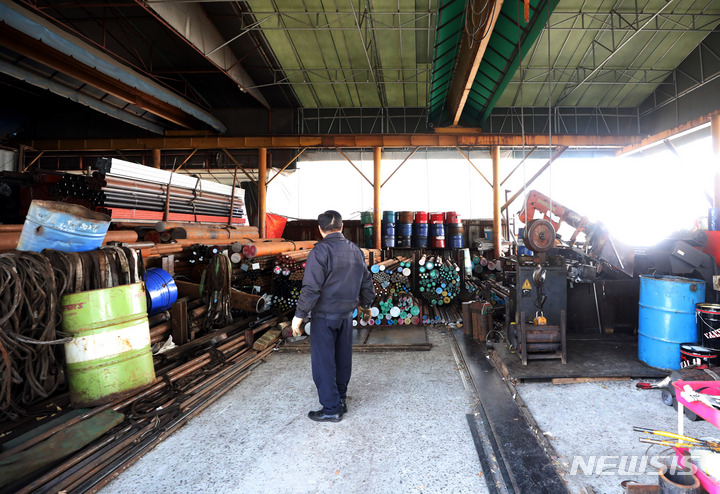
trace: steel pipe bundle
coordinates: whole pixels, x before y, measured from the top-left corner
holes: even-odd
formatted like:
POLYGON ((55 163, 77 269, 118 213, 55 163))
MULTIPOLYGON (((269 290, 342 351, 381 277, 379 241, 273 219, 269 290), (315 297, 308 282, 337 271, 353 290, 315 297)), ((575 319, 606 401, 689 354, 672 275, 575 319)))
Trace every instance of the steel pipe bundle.
POLYGON ((308 249, 312 249, 317 241, 304 241, 294 242, 290 241, 288 242, 276 242, 258 243, 246 244, 243 248, 243 254, 248 258, 253 258, 263 256, 270 256, 292 251, 308 249))
POLYGON ((443 305, 448 304, 460 293, 460 269, 455 262, 447 258, 443 258, 439 256, 425 256, 424 254, 418 262, 419 266, 418 273, 420 290, 423 297, 433 305, 443 305))
POLYGON ((257 227, 249 226, 245 227, 241 226, 230 226, 223 228, 208 226, 196 226, 192 227, 177 227, 172 229, 170 233, 172 240, 183 239, 205 240, 226 239, 232 239, 236 241, 243 239, 259 238, 257 227))

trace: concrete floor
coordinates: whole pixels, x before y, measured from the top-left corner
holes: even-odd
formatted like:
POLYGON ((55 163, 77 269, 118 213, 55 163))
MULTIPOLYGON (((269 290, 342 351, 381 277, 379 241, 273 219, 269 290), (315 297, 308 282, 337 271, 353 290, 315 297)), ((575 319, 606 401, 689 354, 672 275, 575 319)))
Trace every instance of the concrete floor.
POLYGON ((314 423, 307 418, 307 411, 320 408, 311 375, 309 354, 274 354, 235 388, 142 458, 101 491, 105 494, 147 492, 172 493, 337 493, 487 493, 480 464, 466 418, 473 403, 461 380, 451 349, 448 335, 437 329, 428 329, 432 351, 397 353, 355 353, 352 378, 348 395, 348 412, 340 423, 314 423))
MULTIPOLYGON (((580 493, 585 486, 590 486, 595 493, 615 494, 623 491, 619 484, 624 480, 634 480, 644 484, 657 484, 657 469, 651 465, 662 460, 657 456, 668 454, 663 446, 640 443, 638 438, 649 435, 632 431, 634 426, 677 432, 677 411, 661 403, 660 390, 637 390, 635 381, 620 381, 557 385, 546 383, 517 384, 516 389, 537 423, 541 431, 549 440, 558 455, 557 460, 559 466, 567 473, 563 476, 571 493, 580 493), (571 474, 573 462, 576 462, 575 475, 571 474)), ((720 437, 720 431, 705 421, 694 422, 684 419, 685 434, 697 438, 720 437)))

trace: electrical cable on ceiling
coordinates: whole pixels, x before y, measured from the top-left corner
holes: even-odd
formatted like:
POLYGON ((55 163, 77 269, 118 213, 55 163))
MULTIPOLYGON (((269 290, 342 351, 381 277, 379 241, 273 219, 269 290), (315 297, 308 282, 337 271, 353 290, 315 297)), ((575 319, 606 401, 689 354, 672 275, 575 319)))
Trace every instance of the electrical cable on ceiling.
POLYGON ((475 11, 474 0, 468 0, 466 4, 465 31, 469 38, 469 46, 472 47, 475 43, 483 40, 489 33, 487 28, 497 6, 495 0, 486 0, 482 1, 482 5, 479 11, 475 11))

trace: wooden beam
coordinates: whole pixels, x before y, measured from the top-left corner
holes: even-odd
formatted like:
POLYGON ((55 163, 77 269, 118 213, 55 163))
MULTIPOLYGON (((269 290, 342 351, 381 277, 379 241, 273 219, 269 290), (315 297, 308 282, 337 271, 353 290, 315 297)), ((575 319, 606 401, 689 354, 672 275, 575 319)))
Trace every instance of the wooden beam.
POLYGON ((469 35, 464 29, 461 34, 461 40, 455 68, 448 93, 448 111, 454 125, 458 125, 471 88, 490 39, 493 30, 502 8, 503 0, 470 0, 467 8, 477 12, 486 11, 490 14, 484 19, 485 25, 480 27, 480 31, 473 36, 469 35))
MULTIPOLYGON (((32 140, 23 143, 38 151, 63 151, 108 152, 158 149, 169 150, 188 150, 196 148, 202 150, 235 149, 256 149, 262 147, 270 149, 306 148, 319 149, 350 148, 370 148, 379 147, 387 149, 421 147, 430 148, 478 147, 500 146, 504 148, 528 146, 550 146, 549 134, 527 134, 523 143, 523 136, 519 134, 469 134, 392 134, 297 136, 266 136, 248 137, 200 136, 196 137, 176 136, 135 138, 32 140)), ((552 145, 582 148, 587 147, 591 148, 602 147, 615 149, 635 144, 642 140, 637 136, 606 135, 602 136, 552 134, 552 145)))

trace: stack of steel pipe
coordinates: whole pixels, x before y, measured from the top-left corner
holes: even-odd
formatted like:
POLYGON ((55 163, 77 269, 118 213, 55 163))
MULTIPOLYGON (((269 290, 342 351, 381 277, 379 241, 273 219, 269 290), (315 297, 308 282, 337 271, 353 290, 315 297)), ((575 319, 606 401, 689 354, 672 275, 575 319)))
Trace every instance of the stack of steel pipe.
POLYGON ((236 242, 243 240, 258 239, 259 235, 257 227, 251 226, 228 226, 224 227, 208 226, 179 226, 170 230, 170 235, 173 240, 184 240, 188 239, 197 240, 232 240, 236 242))
POLYGON ((100 158, 97 163, 98 173, 92 180, 92 189, 99 193, 92 199, 97 206, 126 209, 139 209, 147 211, 165 211, 169 199, 169 213, 180 213, 222 218, 245 220, 244 190, 207 180, 203 180, 187 175, 149 167, 113 158, 100 158))
POLYGON ((384 211, 382 218, 382 235, 381 246, 384 248, 392 248, 396 246, 395 229, 395 211, 384 211))
POLYGON ((430 247, 432 248, 441 249, 445 247, 444 213, 430 213, 430 220, 429 232, 430 236, 430 247))
POLYGON ((418 262, 419 266, 418 273, 420 290, 423 297, 433 305, 443 305, 448 304, 460 293, 460 269, 458 265, 450 259, 437 256, 426 256, 424 254, 418 262))
POLYGON ((414 216, 414 221, 412 229, 412 247, 416 249, 423 249, 428 247, 428 213, 423 211, 417 211, 414 216))
POLYGON ((94 429, 95 417, 111 415, 121 423, 69 456, 52 462, 49 466, 36 468, 6 479, 9 483, 3 488, 17 493, 44 492, 97 492, 123 470, 189 421, 248 376, 251 369, 259 364, 271 354, 278 337, 270 338, 267 346, 260 350, 252 349, 253 342, 246 339, 249 330, 255 341, 269 330, 277 327, 278 317, 251 326, 251 320, 244 320, 219 330, 225 336, 199 356, 193 349, 183 352, 182 347, 156 371, 157 379, 147 386, 139 389, 129 396, 75 415, 65 414, 66 410, 58 411, 54 405, 45 422, 45 429, 0 453, 1 462, 37 450, 53 450, 50 444, 71 427, 94 429))
POLYGON ((169 196, 169 212, 228 217, 232 211, 233 218, 245 218, 244 201, 237 197, 231 211, 229 199, 227 196, 200 191, 196 192, 171 185, 169 195, 167 190, 168 186, 108 176, 104 176, 101 188, 90 201, 95 206, 112 208, 135 209, 141 209, 151 211, 164 211, 166 200, 169 196))
POLYGON ((374 213, 371 211, 362 211, 361 214, 361 223, 363 226, 364 244, 365 248, 374 248, 374 213))
POLYGON ((464 235, 463 226, 459 216, 456 212, 445 212, 445 223, 446 245, 448 248, 455 249, 459 249, 464 247, 464 235))
POLYGON ((412 232, 414 216, 414 212, 410 211, 400 211, 397 215, 398 220, 396 224, 396 247, 401 248, 412 248, 412 232))
POLYGON ((300 241, 296 242, 290 241, 285 242, 279 241, 277 242, 272 242, 252 243, 246 244, 243 248, 243 255, 246 257, 251 259, 256 257, 277 255, 286 252, 300 250, 312 249, 317 241, 300 241))

